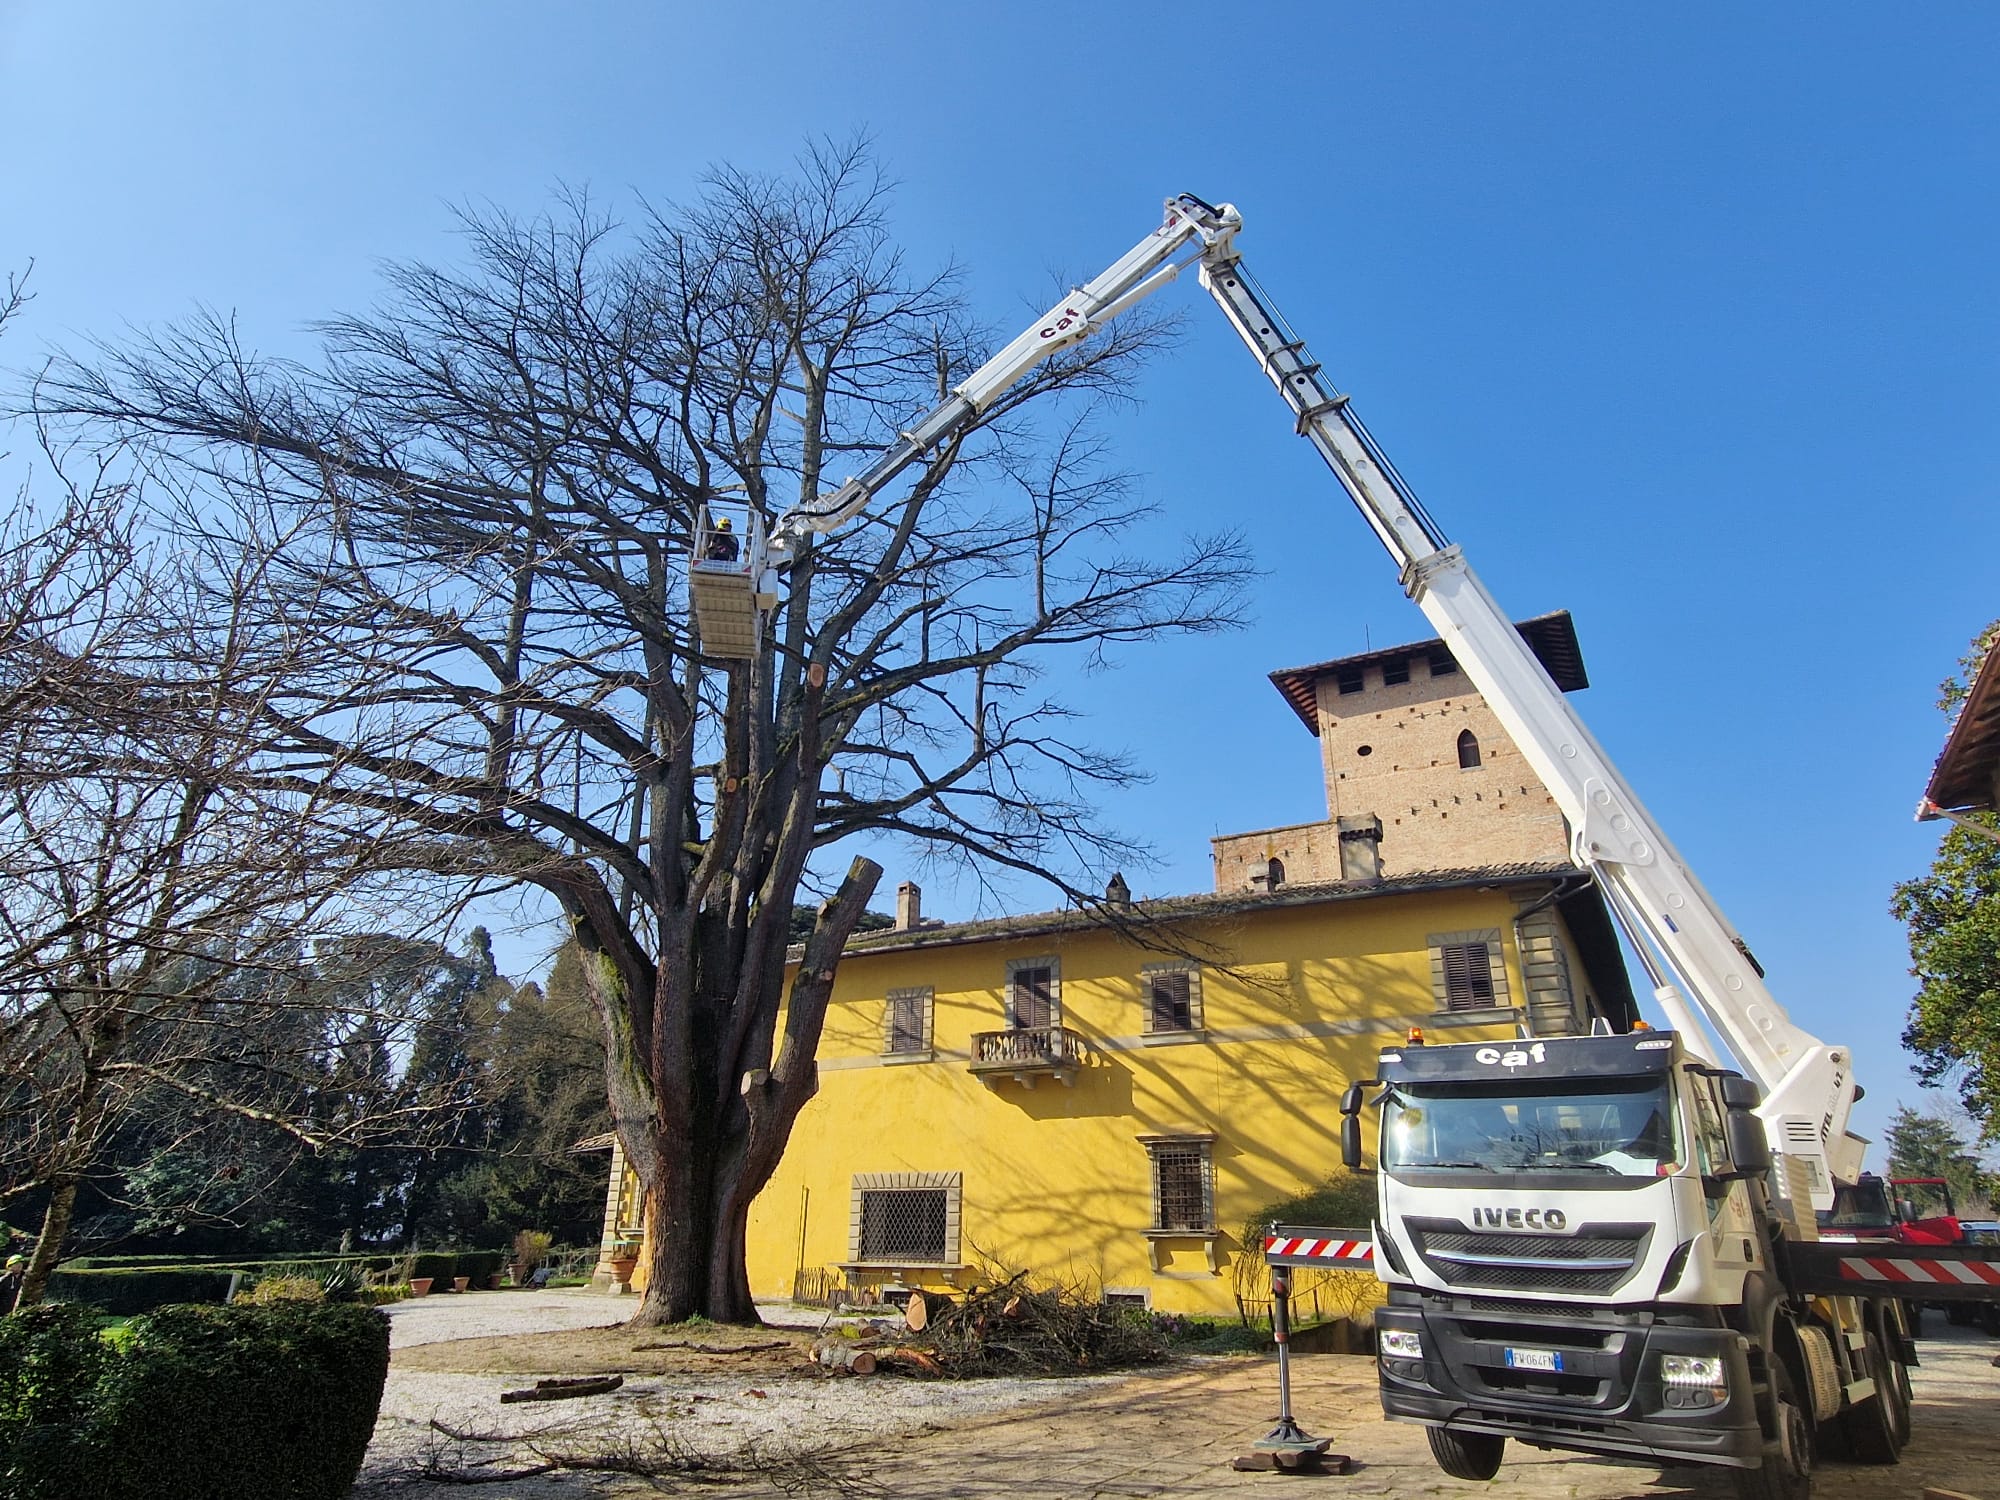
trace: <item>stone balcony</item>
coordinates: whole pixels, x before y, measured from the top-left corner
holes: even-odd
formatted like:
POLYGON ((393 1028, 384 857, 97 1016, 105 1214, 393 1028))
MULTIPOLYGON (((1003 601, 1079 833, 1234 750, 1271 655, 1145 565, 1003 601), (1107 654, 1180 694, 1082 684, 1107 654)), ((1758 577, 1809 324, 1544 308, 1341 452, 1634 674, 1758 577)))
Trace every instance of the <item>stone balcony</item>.
POLYGON ((991 1085, 1007 1077, 1031 1089, 1039 1078, 1052 1077, 1069 1086, 1084 1063, 1084 1040, 1078 1033, 1059 1025, 976 1033, 972 1037, 970 1071, 991 1085))

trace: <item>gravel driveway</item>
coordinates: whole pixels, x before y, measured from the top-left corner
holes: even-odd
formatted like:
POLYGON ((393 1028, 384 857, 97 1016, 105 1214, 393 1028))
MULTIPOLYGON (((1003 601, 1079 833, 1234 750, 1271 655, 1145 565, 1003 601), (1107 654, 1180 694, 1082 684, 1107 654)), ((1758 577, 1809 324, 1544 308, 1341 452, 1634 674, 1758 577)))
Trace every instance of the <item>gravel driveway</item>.
MULTIPOLYGON (((839 1448, 865 1454, 885 1450, 901 1438, 1047 1403, 1073 1400, 1115 1384, 1121 1377, 933 1382, 890 1376, 858 1378, 806 1375, 641 1378, 611 1394, 572 1402, 500 1405, 500 1392, 533 1384, 533 1375, 398 1370, 392 1361, 383 1403, 356 1497, 422 1500, 464 1495, 464 1486, 424 1480, 419 1473, 428 1462, 459 1469, 514 1470, 534 1463, 536 1447, 586 1453, 614 1452, 636 1443, 657 1452, 663 1444, 720 1456, 752 1450, 768 1462, 784 1463, 796 1454, 839 1448), (440 1434, 435 1423, 459 1433, 504 1434, 515 1441, 465 1442, 440 1434)), ((436 1295, 390 1305, 392 1350, 456 1339, 572 1330, 622 1323, 636 1302, 581 1290, 436 1295)), ((547 1500, 633 1490, 630 1478, 569 1473, 530 1478, 481 1491, 508 1500, 547 1500)), ((759 1306, 767 1322, 818 1327, 827 1314, 786 1304, 759 1306)))

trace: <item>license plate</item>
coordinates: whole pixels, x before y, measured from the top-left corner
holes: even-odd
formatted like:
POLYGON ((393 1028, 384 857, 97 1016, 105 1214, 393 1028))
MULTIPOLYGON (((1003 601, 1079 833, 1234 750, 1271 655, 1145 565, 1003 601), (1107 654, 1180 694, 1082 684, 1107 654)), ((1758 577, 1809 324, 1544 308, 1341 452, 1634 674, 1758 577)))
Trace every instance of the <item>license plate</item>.
POLYGON ((1563 1369, 1561 1352, 1507 1347, 1504 1351, 1505 1361, 1508 1368, 1548 1372, 1559 1372, 1563 1369))

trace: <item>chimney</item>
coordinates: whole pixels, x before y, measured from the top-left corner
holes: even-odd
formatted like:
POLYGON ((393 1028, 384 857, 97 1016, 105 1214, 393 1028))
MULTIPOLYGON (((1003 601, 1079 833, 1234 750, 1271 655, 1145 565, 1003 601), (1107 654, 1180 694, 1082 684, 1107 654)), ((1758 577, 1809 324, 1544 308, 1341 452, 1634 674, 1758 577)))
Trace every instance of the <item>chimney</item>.
POLYGON ((1107 883, 1105 890, 1105 900, 1108 905, 1116 907, 1128 906, 1132 904, 1132 897, 1130 889, 1121 872, 1114 872, 1107 883))
POLYGON ((1371 883, 1382 879, 1380 845, 1384 832, 1379 817, 1372 815, 1340 817, 1337 824, 1340 861, 1340 877, 1344 882, 1371 883))
POLYGON ((896 915, 894 931, 913 931, 922 925, 921 906, 921 888, 913 882, 905 881, 897 887, 896 915))

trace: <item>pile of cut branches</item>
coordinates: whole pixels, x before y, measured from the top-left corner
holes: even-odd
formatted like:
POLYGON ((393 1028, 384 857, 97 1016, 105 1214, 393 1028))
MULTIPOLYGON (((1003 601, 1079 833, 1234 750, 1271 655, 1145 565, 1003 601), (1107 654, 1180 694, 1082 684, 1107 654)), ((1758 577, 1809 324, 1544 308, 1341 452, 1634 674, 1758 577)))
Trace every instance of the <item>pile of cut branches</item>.
POLYGON ((1069 1287, 1035 1288, 1020 1272, 988 1288, 971 1292, 954 1302, 929 1304, 920 1318, 924 1326, 898 1340, 904 1347, 922 1351, 943 1375, 953 1378, 1073 1374, 1158 1362, 1168 1356, 1167 1344, 1145 1310, 1112 1306, 1069 1287))

